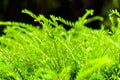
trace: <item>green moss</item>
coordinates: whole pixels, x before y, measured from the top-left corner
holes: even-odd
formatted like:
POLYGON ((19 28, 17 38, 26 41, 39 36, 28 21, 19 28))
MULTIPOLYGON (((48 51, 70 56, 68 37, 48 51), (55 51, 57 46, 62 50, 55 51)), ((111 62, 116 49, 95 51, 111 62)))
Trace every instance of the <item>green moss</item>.
MULTIPOLYGON (((95 17, 88 19, 87 18, 88 15, 93 14, 93 10, 87 10, 85 15, 79 18, 79 20, 75 22, 67 21, 60 17, 56 17, 52 15, 51 14, 51 19, 47 19, 42 14, 38 15, 38 16, 29 11, 25 9, 21 12, 28 14, 32 17, 33 17, 35 22, 39 22, 42 26, 41 30, 38 26, 32 26, 34 25, 18 22, 9 22, 11 21, 5 22, 0 21, 0 25, 5 25, 6 27, 4 31, 5 35, 0 36, 0 69, 0 79, 6 80, 13 80, 11 79, 20 80, 26 80, 24 79, 31 80, 84 80, 89 80, 87 79, 93 80, 100 79, 98 80, 115 79, 119 80, 120 74, 119 68, 120 48, 120 29, 119 27, 120 23, 120 19, 118 16, 118 24, 114 26, 113 17, 114 16, 109 16, 112 23, 112 27, 113 33, 106 30, 104 30, 104 26, 103 24, 100 30, 93 30, 89 28, 85 27, 85 24, 95 20, 104 20, 100 17, 95 17), (62 23, 72 27, 69 31, 65 30, 63 25, 58 24, 58 21, 62 22, 62 23), (111 70, 112 67, 112 72, 111 70)), ((114 11, 110 14, 118 14, 118 11, 114 11)))

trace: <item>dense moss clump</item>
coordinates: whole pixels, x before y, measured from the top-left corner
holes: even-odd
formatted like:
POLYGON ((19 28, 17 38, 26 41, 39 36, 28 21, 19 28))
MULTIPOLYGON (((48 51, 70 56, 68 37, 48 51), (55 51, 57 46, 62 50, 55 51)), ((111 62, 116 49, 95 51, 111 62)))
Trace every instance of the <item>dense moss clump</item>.
POLYGON ((85 26, 88 23, 95 20, 103 20, 102 17, 97 16, 92 18, 87 18, 88 15, 93 15, 93 10, 86 10, 86 13, 75 22, 67 21, 60 17, 56 17, 53 15, 50 16, 50 19, 48 19, 42 15, 38 15, 38 16, 29 11, 25 9, 21 12, 28 14, 35 19, 34 20, 34 21, 39 23, 42 27, 37 26, 33 26, 33 25, 20 22, 0 22, 0 25, 5 25, 6 27, 4 31, 4 35, 0 36, 0 79, 5 80, 59 80, 111 80, 111 79, 115 80, 119 80, 120 78, 120 45, 120 19, 119 17, 115 17, 117 20, 118 24, 115 24, 113 15, 115 15, 120 16, 120 14, 116 11, 118 10, 113 10, 111 14, 109 16, 111 22, 111 26, 108 31, 104 29, 104 25, 101 24, 101 29, 99 30, 94 30, 85 26), (67 25, 72 27, 68 30, 66 30, 63 24, 67 25), (63 23, 61 24, 57 23, 59 22, 63 23))

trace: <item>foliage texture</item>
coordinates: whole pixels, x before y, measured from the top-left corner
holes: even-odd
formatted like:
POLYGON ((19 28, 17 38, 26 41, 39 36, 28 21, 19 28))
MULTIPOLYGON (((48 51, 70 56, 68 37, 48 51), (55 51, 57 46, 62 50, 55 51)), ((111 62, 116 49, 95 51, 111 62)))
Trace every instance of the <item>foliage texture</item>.
POLYGON ((50 19, 48 19, 42 15, 38 15, 38 16, 29 11, 25 9, 21 12, 30 15, 33 19, 34 17, 34 21, 39 23, 41 27, 19 22, 9 22, 11 21, 5 22, 0 21, 0 25, 5 25, 6 27, 4 31, 5 34, 1 36, 0 37, 0 79, 7 80, 119 80, 120 78, 120 24, 120 19, 118 16, 117 19, 118 24, 114 26, 113 18, 115 18, 111 15, 115 15, 119 16, 119 14, 117 10, 113 10, 111 14, 109 16, 110 19, 112 24, 111 29, 113 31, 104 30, 104 25, 102 25, 100 30, 93 30, 89 28, 88 28, 84 25, 95 20, 103 20, 102 17, 97 16, 89 19, 90 18, 86 19, 88 15, 93 15, 93 10, 86 10, 86 14, 85 14, 81 17, 79 17, 78 21, 74 22, 68 21, 60 17, 55 17, 54 15, 50 15, 50 19), (66 25, 71 26, 72 26, 70 30, 66 30, 63 25, 58 23, 58 21, 59 21, 66 25))

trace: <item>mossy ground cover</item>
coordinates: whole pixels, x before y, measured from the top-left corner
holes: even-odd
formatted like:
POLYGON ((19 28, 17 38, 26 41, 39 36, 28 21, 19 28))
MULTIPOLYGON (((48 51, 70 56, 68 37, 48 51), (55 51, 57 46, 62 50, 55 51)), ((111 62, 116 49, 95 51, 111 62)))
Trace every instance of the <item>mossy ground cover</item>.
POLYGON ((22 12, 28 14, 33 17, 35 22, 39 22, 42 26, 42 28, 28 24, 17 22, 0 22, 0 25, 5 25, 6 27, 4 31, 4 35, 0 36, 0 79, 5 80, 120 80, 120 26, 120 20, 119 16, 117 19, 118 23, 116 26, 114 22, 112 15, 114 14, 118 16, 120 14, 116 11, 112 11, 112 12, 109 16, 111 23, 111 31, 106 30, 104 29, 104 25, 101 25, 101 29, 99 30, 94 30, 85 26, 85 24, 93 20, 97 19, 102 20, 102 18, 97 16, 90 19, 86 19, 88 15, 92 15, 93 11, 94 10, 87 10, 86 14, 79 18, 79 20, 75 22, 71 22, 63 19, 60 17, 56 17, 52 15, 51 14, 51 19, 46 19, 43 15, 39 15, 37 16, 31 12, 27 10, 23 10, 22 12), (71 30, 66 30, 62 24, 58 24, 57 20, 67 25, 72 26, 71 30))

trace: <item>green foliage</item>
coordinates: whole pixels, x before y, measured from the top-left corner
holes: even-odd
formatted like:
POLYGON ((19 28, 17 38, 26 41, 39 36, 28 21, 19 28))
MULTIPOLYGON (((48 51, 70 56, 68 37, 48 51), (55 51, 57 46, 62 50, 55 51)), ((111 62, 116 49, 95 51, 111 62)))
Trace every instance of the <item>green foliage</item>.
POLYGON ((103 58, 92 60, 94 61, 90 60, 90 62, 88 61, 90 63, 87 63, 87 66, 83 66, 82 70, 81 68, 76 79, 77 80, 82 80, 86 78, 87 77, 92 76, 89 74, 91 74, 96 71, 102 68, 103 68, 108 65, 112 65, 114 63, 110 61, 112 60, 108 60, 110 59, 106 57, 101 57, 103 58), (99 66, 99 67, 98 68, 98 66, 99 66), (84 72, 84 70, 85 70, 85 71, 84 72))
MULTIPOLYGON (((118 22, 117 26, 114 27, 115 33, 111 33, 111 35, 109 34, 110 32, 106 30, 104 30, 104 24, 100 30, 93 30, 89 28, 85 27, 85 24, 95 20, 102 20, 102 18, 97 16, 89 19, 87 19, 87 16, 93 14, 93 10, 87 10, 85 15, 84 15, 78 19, 75 23, 70 21, 64 20, 64 19, 60 17, 56 17, 52 15, 49 17, 52 19, 47 19, 47 18, 40 14, 38 16, 29 11, 25 9, 22 12, 27 14, 34 18, 34 22, 39 22, 42 27, 43 28, 39 28, 39 26, 32 26, 34 25, 18 22, 9 22, 11 21, 5 22, 0 21, 0 25, 5 25, 6 27, 4 31, 5 35, 0 36, 0 69, 0 79, 7 80, 14 80, 12 79, 19 80, 105 80, 109 80, 113 79, 119 80, 120 74, 120 59, 120 28, 118 28, 120 25, 120 19, 118 16, 118 22), (67 25, 72 26, 72 27, 69 31, 65 30, 63 25, 59 25, 58 22, 59 21, 67 25)), ((111 15, 110 14, 110 18, 113 27, 114 23, 113 20, 111 15)), ((116 13, 114 14, 118 14, 118 12, 114 10, 111 14, 116 13)))
POLYGON ((111 29, 114 33, 116 30, 115 31, 116 28, 114 27, 120 28, 120 22, 119 24, 120 20, 119 22, 120 17, 119 19, 120 15, 119 12, 116 10, 112 10, 110 14, 109 13, 109 18, 111 22, 111 29), (117 17, 116 18, 116 16, 117 16, 117 17), (117 22, 118 22, 118 23, 117 24, 117 22), (116 25, 117 25, 117 26, 116 27, 116 25))

